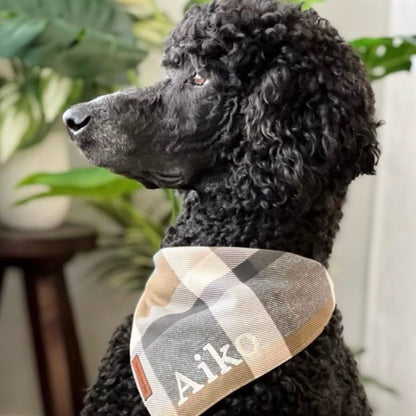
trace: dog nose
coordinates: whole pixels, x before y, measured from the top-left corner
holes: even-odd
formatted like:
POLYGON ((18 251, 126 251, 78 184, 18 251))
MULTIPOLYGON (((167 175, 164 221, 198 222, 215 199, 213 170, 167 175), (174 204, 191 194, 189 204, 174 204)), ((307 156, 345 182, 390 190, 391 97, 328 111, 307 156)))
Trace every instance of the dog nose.
POLYGON ((77 105, 68 109, 63 115, 63 120, 69 130, 73 133, 78 133, 88 125, 91 120, 91 116, 88 111, 88 109, 81 105, 77 105))

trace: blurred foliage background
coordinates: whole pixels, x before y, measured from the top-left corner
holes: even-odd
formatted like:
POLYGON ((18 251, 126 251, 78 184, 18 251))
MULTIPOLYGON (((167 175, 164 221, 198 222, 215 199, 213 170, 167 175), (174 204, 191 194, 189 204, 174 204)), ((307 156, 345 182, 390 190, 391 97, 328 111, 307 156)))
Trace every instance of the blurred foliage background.
MULTIPOLYGON (((158 8, 155 0, 38 0, 0 0, 0 56, 6 60, 7 71, 0 75, 0 164, 5 163, 20 149, 27 148, 40 142, 69 105, 129 86, 140 86, 140 64, 151 49, 159 49, 175 22, 158 8)), ((108 235, 102 235, 100 248, 107 253, 94 268, 100 276, 129 291, 141 289, 152 268, 152 256, 158 249, 166 229, 175 219, 180 210, 180 203, 171 190, 165 191, 167 210, 156 220, 134 205, 134 195, 143 188, 139 183, 118 176, 99 168, 92 167, 53 174, 35 174, 21 181, 17 186, 43 185, 46 190, 16 204, 28 203, 34 199, 64 195, 85 200, 117 226, 117 231, 108 235)), ((412 57, 416 52, 416 37, 399 37, 361 38, 350 41, 367 67, 369 79, 375 81, 397 71, 410 70, 412 57)), ((286 0, 299 4, 305 9, 322 0, 286 0)), ((191 0, 185 5, 184 12, 195 4, 205 4, 207 0, 191 0)))

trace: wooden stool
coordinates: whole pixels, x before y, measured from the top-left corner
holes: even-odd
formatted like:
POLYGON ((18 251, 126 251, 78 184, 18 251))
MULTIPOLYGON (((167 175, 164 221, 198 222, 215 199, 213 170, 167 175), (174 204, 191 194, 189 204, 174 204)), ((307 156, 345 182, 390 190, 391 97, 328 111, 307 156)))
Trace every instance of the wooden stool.
POLYGON ((25 232, 0 228, 0 294, 4 270, 8 267, 17 267, 21 269, 24 276, 26 296, 36 354, 39 379, 41 388, 45 416, 74 416, 79 414, 86 385, 78 341, 76 335, 71 307, 66 287, 63 269, 65 264, 79 251, 91 250, 96 247, 96 233, 92 229, 82 226, 68 224, 52 231, 40 232, 25 232))

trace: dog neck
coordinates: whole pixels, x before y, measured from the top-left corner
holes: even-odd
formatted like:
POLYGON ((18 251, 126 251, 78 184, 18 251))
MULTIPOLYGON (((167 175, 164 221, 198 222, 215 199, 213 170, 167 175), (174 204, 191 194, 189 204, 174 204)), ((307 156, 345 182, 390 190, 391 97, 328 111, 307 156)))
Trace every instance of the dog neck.
POLYGON ((345 198, 346 188, 337 195, 323 193, 313 205, 311 209, 301 215, 295 215, 292 210, 284 205, 276 208, 264 208, 269 204, 262 204, 261 200, 255 205, 250 201, 242 200, 238 189, 225 186, 219 186, 215 180, 204 184, 204 189, 189 191, 184 192, 184 205, 183 210, 175 225, 169 229, 163 242, 163 247, 182 246, 227 246, 261 248, 286 251, 292 252, 318 261, 327 266, 335 235, 339 228, 339 222, 342 217, 341 207, 345 198))

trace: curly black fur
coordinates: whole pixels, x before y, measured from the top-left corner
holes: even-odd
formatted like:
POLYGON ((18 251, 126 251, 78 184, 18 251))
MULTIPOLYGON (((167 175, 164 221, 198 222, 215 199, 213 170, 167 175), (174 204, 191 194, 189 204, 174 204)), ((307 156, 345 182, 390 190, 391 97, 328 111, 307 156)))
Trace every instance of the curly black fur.
MULTIPOLYGON (((168 67, 180 66, 183 61, 191 59, 196 67, 212 69, 224 85, 224 116, 218 126, 215 143, 211 143, 211 152, 215 153, 216 169, 200 177, 191 190, 184 191, 184 209, 176 225, 168 230, 163 246, 195 245, 255 247, 289 251, 315 259, 327 266, 333 243, 342 215, 341 211, 349 183, 359 174, 373 174, 379 153, 376 137, 377 122, 374 117, 374 99, 362 65, 350 46, 344 42, 335 29, 313 10, 301 11, 300 7, 268 0, 226 0, 211 2, 207 7, 193 7, 168 39, 163 62, 168 67), (233 94, 228 93, 229 86, 233 87, 233 94)), ((337 308, 327 328, 310 346, 286 363, 217 403, 204 415, 284 415, 355 416, 372 414, 364 391, 359 381, 356 363, 342 338, 341 314, 337 308)), ((88 390, 82 415, 148 415, 135 386, 129 363, 130 316, 115 332, 99 371, 98 381, 88 390)))

